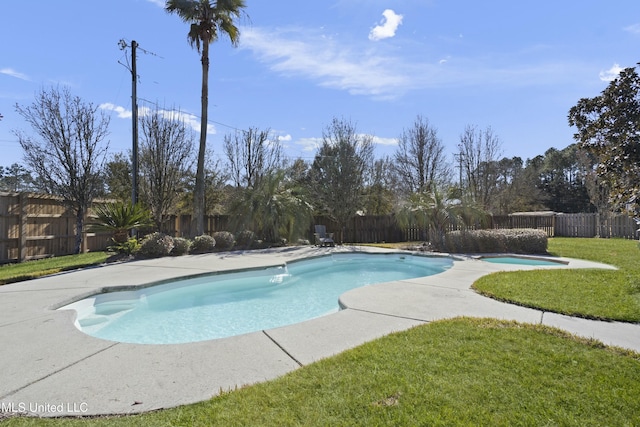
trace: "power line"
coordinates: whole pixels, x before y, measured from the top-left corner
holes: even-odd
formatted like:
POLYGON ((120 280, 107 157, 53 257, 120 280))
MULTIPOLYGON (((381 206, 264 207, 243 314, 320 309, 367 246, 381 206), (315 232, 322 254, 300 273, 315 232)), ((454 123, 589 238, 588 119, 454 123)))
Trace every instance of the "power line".
MULTIPOLYGON (((246 130, 237 128, 237 127, 212 120, 207 120, 207 123, 212 124, 216 124, 236 131, 241 132, 249 132, 246 130)), ((190 112, 183 111, 179 109, 167 109, 163 107, 162 110, 165 111, 178 113, 183 114, 188 114, 196 118, 201 119, 201 116, 190 112)), ((144 98, 138 98, 138 99, 155 106, 156 108, 160 109, 159 103, 148 100, 144 98)))

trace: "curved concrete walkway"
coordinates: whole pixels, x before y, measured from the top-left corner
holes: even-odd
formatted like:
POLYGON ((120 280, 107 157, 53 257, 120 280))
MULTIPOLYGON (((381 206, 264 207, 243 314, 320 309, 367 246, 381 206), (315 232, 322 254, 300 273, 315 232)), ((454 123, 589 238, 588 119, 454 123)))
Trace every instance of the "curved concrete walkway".
MULTIPOLYGON (((568 264, 551 267, 534 267, 494 264, 467 257, 455 261, 452 268, 438 275, 359 288, 343 294, 339 300, 344 309, 334 314, 289 326, 228 338, 188 344, 166 345, 135 345, 101 340, 82 333, 74 327, 75 312, 57 308, 110 287, 134 286, 156 281, 209 272, 273 265, 309 256, 338 251, 354 251, 354 247, 328 248, 301 247, 271 250, 200 255, 139 261, 98 267, 0 287, 0 412, 25 412, 44 416, 136 413, 206 400, 222 391, 275 378, 303 366, 393 332, 407 329, 430 321, 461 316, 483 316, 556 326, 583 337, 595 338, 605 343, 640 351, 640 325, 584 320, 503 303, 480 296, 469 288, 480 276, 497 271, 538 268, 613 268, 606 265, 567 259, 568 264)), ((368 248, 362 250, 381 252, 385 250, 368 248)))

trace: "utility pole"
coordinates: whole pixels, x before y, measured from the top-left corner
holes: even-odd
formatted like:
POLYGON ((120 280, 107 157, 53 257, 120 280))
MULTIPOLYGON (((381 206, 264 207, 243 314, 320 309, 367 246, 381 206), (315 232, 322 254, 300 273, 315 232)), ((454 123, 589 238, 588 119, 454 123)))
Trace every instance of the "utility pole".
POLYGON ((132 52, 131 58, 132 62, 131 72, 132 76, 132 204, 135 205, 138 201, 138 116, 137 93, 137 80, 136 57, 136 49, 138 45, 136 41, 132 40, 131 44, 132 52))
POLYGON ((122 51, 129 47, 132 49, 131 56, 131 66, 127 59, 127 64, 119 63, 124 66, 130 71, 132 78, 132 186, 131 201, 134 206, 138 201, 138 115, 137 92, 137 82, 136 51, 138 44, 134 39, 129 46, 123 38, 117 43, 122 51))
POLYGON ((122 51, 131 47, 131 62, 130 66, 127 58, 127 65, 117 61, 131 72, 132 80, 132 200, 134 206, 138 201, 138 177, 139 173, 138 146, 138 112, 137 83, 138 79, 136 62, 137 60, 137 49, 140 49, 143 53, 158 56, 154 53, 139 47, 139 44, 133 39, 130 46, 123 38, 117 43, 122 51))

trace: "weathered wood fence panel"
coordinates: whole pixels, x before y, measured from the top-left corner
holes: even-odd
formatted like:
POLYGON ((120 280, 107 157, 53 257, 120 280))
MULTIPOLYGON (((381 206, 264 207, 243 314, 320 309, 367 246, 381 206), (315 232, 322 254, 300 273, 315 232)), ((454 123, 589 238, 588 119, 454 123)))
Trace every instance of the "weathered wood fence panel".
POLYGON ((599 222, 597 230, 597 235, 604 238, 617 237, 628 239, 634 239, 638 238, 638 232, 637 232, 639 225, 635 220, 625 215, 607 215, 607 216, 599 218, 599 222))
POLYGON ((563 214, 556 217, 556 235, 566 237, 593 237, 597 235, 597 214, 563 214))
POLYGON ((495 229, 513 229, 520 228, 539 229, 545 231, 549 237, 553 237, 555 235, 556 225, 556 217, 553 215, 495 215, 491 217, 488 228, 495 229))
MULTIPOLYGON (((63 205, 60 198, 52 196, 27 193, 0 193, 0 263, 14 262, 48 257, 72 254, 75 246, 76 226, 75 214, 63 205)), ((110 243, 110 235, 106 233, 86 233, 83 237, 83 251, 95 251, 104 250, 110 243)))
POLYGON ((601 215, 596 213, 586 213, 584 214, 558 214, 556 217, 556 228, 555 235, 565 237, 596 237, 610 238, 612 237, 630 239, 634 239, 638 237, 636 232, 638 225, 635 220, 626 215, 618 214, 601 215))
MULTIPOLYGON (((195 226, 191 218, 191 215, 173 215, 168 217, 162 225, 161 231, 166 234, 176 237, 192 237, 195 226)), ((218 231, 228 231, 229 217, 226 215, 216 215, 212 216, 205 216, 204 233, 210 235, 218 231)))

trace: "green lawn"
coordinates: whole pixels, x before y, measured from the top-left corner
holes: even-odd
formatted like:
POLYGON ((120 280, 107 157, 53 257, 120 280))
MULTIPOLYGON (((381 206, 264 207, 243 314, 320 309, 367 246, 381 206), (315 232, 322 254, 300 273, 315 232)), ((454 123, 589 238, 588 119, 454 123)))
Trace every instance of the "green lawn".
MULTIPOLYGON (((229 392, 205 402, 141 415, 84 419, 58 419, 12 418, 6 421, 7 426, 83 426, 87 425, 108 426, 386 426, 424 425, 435 426, 516 426, 547 425, 578 426, 640 426, 640 354, 604 346, 596 341, 576 338, 554 328, 488 319, 462 318, 435 322, 385 337, 297 370, 278 379, 229 392)), ((550 251, 558 255, 578 257, 615 264, 621 270, 608 272, 593 270, 578 271, 552 270, 536 276, 525 272, 494 275, 481 281, 528 282, 533 294, 555 295, 561 309, 569 310, 562 304, 573 304, 580 313, 592 310, 593 301, 606 296, 607 305, 626 307, 628 296, 637 297, 638 251, 637 242, 619 240, 575 239, 551 239, 550 251)))
POLYGON ((106 261, 109 255, 105 252, 93 252, 84 254, 56 257, 33 261, 28 261, 16 264, 11 264, 0 266, 0 285, 27 280, 64 271, 100 264, 106 261))
POLYGON ((275 380, 230 392, 202 403, 135 416, 85 419, 62 419, 52 420, 16 418, 7 421, 8 426, 233 426, 456 426, 512 426, 557 425, 569 426, 640 425, 640 355, 603 347, 596 342, 574 339, 555 329, 487 319, 466 319, 436 322, 383 338, 300 369, 275 380))
POLYGON ((549 252, 555 255, 603 262, 618 267, 619 271, 597 270, 542 270, 523 272, 497 273, 481 278, 472 286, 480 293, 501 300, 550 311, 588 318, 615 320, 633 322, 640 322, 640 252, 638 241, 617 239, 581 239, 555 238, 549 240, 549 252))

